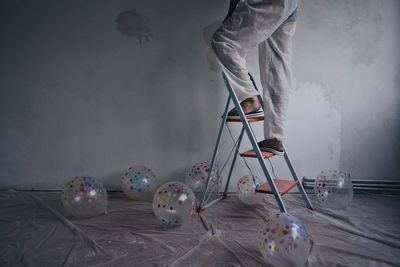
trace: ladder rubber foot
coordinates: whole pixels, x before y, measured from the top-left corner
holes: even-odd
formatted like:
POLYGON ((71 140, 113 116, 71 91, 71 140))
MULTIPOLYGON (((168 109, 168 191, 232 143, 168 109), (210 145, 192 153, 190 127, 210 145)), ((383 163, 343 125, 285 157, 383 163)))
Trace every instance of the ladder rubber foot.
POLYGON ((198 213, 204 212, 205 210, 205 208, 199 207, 196 209, 198 213))

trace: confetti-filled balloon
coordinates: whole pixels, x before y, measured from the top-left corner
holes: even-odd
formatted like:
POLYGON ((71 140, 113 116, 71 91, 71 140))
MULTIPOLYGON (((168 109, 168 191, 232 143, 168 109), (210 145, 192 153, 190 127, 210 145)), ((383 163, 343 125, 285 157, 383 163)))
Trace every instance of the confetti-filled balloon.
POLYGON ((310 253, 311 245, 308 233, 304 227, 292 217, 290 215, 283 213, 279 213, 263 220, 259 230, 257 238, 258 240, 258 246, 260 251, 267 263, 271 264, 271 266, 303 266, 306 262, 310 253))
POLYGON ((255 184, 251 175, 246 175, 239 179, 239 180, 237 184, 237 188, 236 192, 237 196, 241 202, 247 205, 255 205, 261 202, 262 200, 262 196, 258 193, 255 191, 257 187, 261 185, 262 181, 259 177, 255 177, 255 184))
POLYGON ((164 226, 173 227, 182 225, 191 220, 191 218, 195 211, 196 205, 196 198, 193 191, 186 185, 180 182, 170 182, 161 186, 156 192, 153 199, 153 210, 156 216, 161 222, 164 226))
POLYGON ((98 215, 107 212, 107 192, 105 188, 101 182, 92 177, 86 176, 78 176, 73 178, 68 182, 67 182, 62 190, 61 200, 67 212, 71 215, 81 217, 90 217, 98 215))
POLYGON ((353 196, 353 189, 349 174, 337 171, 328 170, 321 172, 315 181, 314 187, 314 191, 318 200, 322 205, 327 207, 341 209, 345 209, 349 205, 352 200, 353 196))
MULTIPOLYGON (((194 192, 204 192, 205 187, 210 169, 210 164, 207 160, 206 162, 201 162, 196 164, 192 166, 187 175, 185 180, 185 184, 189 186, 194 192)), ((218 191, 218 169, 215 165, 211 174, 211 179, 209 185, 209 191, 214 192, 218 191)))
POLYGON ((125 171, 122 177, 121 182, 121 187, 124 193, 130 198, 136 200, 148 201, 151 202, 155 191, 157 188, 157 181, 156 176, 152 170, 147 167, 143 166, 132 166, 125 171))

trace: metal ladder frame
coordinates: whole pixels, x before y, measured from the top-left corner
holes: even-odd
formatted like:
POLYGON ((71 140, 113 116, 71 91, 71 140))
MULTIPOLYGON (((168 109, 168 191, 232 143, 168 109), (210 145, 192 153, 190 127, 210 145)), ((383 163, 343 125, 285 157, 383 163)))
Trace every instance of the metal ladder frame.
MULTIPOLYGON (((242 124, 242 128, 237 143, 237 147, 239 149, 244 133, 246 133, 255 152, 259 163, 270 187, 276 201, 281 212, 286 213, 286 208, 282 200, 282 197, 279 192, 270 173, 271 173, 267 166, 262 153, 258 145, 253 131, 242 109, 239 101, 226 76, 224 72, 222 72, 224 82, 228 90, 229 94, 222 118, 217 140, 210 165, 210 170, 214 168, 225 126, 227 119, 230 102, 232 101, 239 114, 242 124)), ((230 168, 223 195, 209 202, 207 198, 211 177, 212 171, 209 172, 208 175, 201 203, 198 208, 198 212, 202 212, 207 208, 225 198, 226 197, 229 184, 233 169, 235 165, 238 154, 238 149, 236 149, 230 168)), ((299 179, 287 153, 286 149, 284 149, 284 158, 289 169, 293 179, 297 182, 297 187, 302 196, 307 208, 313 209, 312 205, 299 179)), ((252 82, 256 90, 258 90, 253 78, 249 73, 252 82)), ((257 95, 263 108, 261 95, 257 95)))

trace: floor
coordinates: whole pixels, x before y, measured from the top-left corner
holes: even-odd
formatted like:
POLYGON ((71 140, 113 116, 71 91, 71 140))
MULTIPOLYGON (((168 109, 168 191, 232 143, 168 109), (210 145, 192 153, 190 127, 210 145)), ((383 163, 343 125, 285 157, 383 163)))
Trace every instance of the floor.
MULTIPOLYGON (((208 232, 197 214, 192 219, 190 223, 179 228, 164 229, 153 214, 151 203, 129 201, 122 193, 110 193, 108 214, 88 219, 71 218, 65 215, 58 192, 28 192, 9 191, 0 193, 0 266, 265 266, 257 247, 256 236, 259 225, 264 217, 277 212, 276 204, 270 198, 266 198, 261 205, 254 207, 243 206, 233 195, 206 210, 203 216, 205 223, 209 228, 208 232)), ((316 211, 312 212, 305 209, 299 194, 289 194, 283 197, 289 213, 299 219, 306 227, 311 237, 313 245, 306 266, 400 266, 400 195, 364 194, 355 194, 352 204, 344 211, 328 209, 315 205, 316 211)))

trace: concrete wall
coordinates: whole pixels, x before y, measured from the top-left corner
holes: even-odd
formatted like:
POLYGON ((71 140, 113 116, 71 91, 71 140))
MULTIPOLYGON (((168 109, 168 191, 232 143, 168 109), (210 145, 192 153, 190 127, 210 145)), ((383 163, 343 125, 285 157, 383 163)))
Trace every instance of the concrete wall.
MULTIPOLYGON (((183 180, 189 167, 196 162, 210 159, 227 94, 222 82, 219 70, 209 46, 209 38, 225 14, 229 1, 121 1, 9 1, 0 2, 0 187, 37 188, 58 188, 71 176, 88 174, 99 178, 110 188, 118 187, 121 172, 130 165, 143 164, 153 169, 162 181, 183 180)), ((294 86, 291 97, 286 145, 300 176, 314 177, 324 169, 337 169, 350 171, 353 177, 367 179, 400 179, 400 81, 399 66, 400 40, 398 28, 400 20, 400 2, 395 0, 371 0, 343 1, 303 0, 294 46, 294 86)), ((250 70, 257 76, 257 50, 248 57, 250 70)), ((272 162, 279 177, 288 174, 278 158, 272 162)), ((235 180, 247 172, 242 162, 235 174, 235 180)), ((227 134, 223 152, 230 152, 231 143, 227 134)), ((254 127, 258 135, 262 139, 261 125, 254 127)), ((233 133, 238 134, 239 126, 232 126, 233 133)), ((256 166, 253 160, 249 165, 256 166)))

